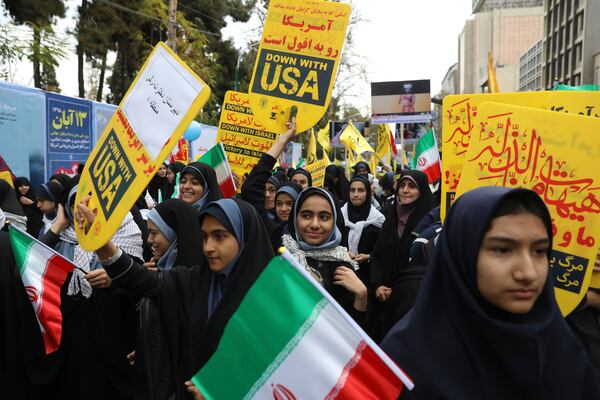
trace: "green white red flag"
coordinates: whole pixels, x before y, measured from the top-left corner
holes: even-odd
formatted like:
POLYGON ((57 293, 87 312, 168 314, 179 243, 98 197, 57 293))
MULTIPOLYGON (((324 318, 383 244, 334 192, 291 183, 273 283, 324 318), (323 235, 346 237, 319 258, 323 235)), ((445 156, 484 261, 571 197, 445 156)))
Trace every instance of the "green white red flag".
POLYGON ((217 348, 202 369, 191 379, 207 399, 275 399, 279 400, 310 399, 396 399, 405 387, 411 391, 413 383, 364 332, 329 294, 286 252, 272 260, 253 285, 226 326, 217 348))
POLYGON ((69 272, 73 271, 74 265, 56 252, 12 224, 9 229, 10 240, 16 263, 18 268, 28 297, 34 309, 40 327, 46 354, 56 351, 60 345, 62 332, 62 314, 60 309, 61 299, 61 288, 64 283, 69 272))
POLYGON ((433 182, 441 177, 441 164, 437 145, 433 129, 429 129, 426 134, 419 139, 415 148, 415 156, 412 167, 414 169, 420 170, 426 173, 428 177, 429 183, 433 182))
POLYGON ((227 158, 223 147, 222 143, 218 143, 210 149, 204 154, 203 154, 198 161, 203 162, 211 166, 215 170, 218 182, 224 197, 226 198, 233 197, 236 193, 236 189, 235 184, 227 158))

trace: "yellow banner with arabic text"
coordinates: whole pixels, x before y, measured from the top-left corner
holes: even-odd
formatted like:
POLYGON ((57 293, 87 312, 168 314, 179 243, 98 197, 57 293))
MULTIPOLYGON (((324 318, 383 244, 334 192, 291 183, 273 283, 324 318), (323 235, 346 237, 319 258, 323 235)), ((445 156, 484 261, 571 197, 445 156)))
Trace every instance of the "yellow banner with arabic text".
POLYGON ((318 187, 323 187, 325 174, 325 170, 330 163, 328 158, 325 157, 311 164, 304 165, 304 169, 311 173, 312 178, 313 186, 318 187))
POLYGON ((579 116, 505 104, 485 102, 479 105, 474 124, 479 129, 471 138, 457 189, 457 196, 477 187, 489 185, 496 186, 529 188, 538 194, 546 204, 552 217, 553 251, 550 263, 557 301, 563 316, 574 310, 586 294, 591 278, 600 238, 600 171, 596 165, 600 155, 600 145, 597 134, 600 130, 600 119, 579 116))
POLYGON ((510 93, 450 95, 445 97, 443 102, 442 125, 442 189, 441 214, 442 222, 455 196, 456 190, 460 180, 462 167, 466 154, 468 150, 472 132, 477 133, 482 129, 475 122, 480 104, 486 101, 537 108, 564 113, 597 117, 600 116, 600 92, 542 91, 544 92, 510 93))
POLYGON ((218 128, 217 141, 223 144, 232 172, 241 178, 245 173, 249 173, 258 162, 262 155, 270 149, 278 135, 269 131, 260 123, 255 118, 250 105, 250 98, 248 94, 228 90, 225 95, 218 128))

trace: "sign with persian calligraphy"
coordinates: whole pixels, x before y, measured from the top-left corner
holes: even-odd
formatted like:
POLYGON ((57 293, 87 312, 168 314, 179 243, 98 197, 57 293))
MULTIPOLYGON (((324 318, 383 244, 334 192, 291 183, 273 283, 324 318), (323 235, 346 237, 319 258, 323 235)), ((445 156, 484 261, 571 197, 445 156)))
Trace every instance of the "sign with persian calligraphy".
POLYGON ((93 224, 82 229, 76 226, 79 243, 86 250, 96 250, 108 241, 118 229, 127 213, 144 190, 160 165, 166 158, 200 109, 208 99, 211 89, 161 41, 154 49, 142 67, 89 157, 79 184, 76 201, 80 201, 86 195, 91 195, 89 206, 97 216, 93 224))
POLYGON ((88 100, 76 99, 52 93, 46 93, 46 127, 47 131, 46 142, 46 166, 47 178, 56 173, 67 173, 71 176, 74 172, 68 173, 80 163, 84 163, 92 149, 92 103, 88 100))
POLYGON ((443 222, 447 210, 455 197, 456 189, 460 180, 462 166, 468 149, 472 130, 477 129, 474 121, 478 114, 478 107, 482 102, 487 101, 537 108, 578 115, 600 117, 600 92, 582 92, 547 91, 543 92, 452 95, 444 97, 443 106, 442 152, 443 156, 442 169, 442 188, 441 217, 443 222))
POLYGON ((600 142, 597 134, 600 130, 600 119, 591 118, 505 104, 484 102, 478 106, 478 113, 473 122, 475 126, 462 170, 462 175, 457 188, 457 196, 469 190, 486 185, 529 188, 536 192, 544 201, 552 216, 553 252, 550 263, 554 279, 555 293, 562 314, 567 315, 575 308, 586 294, 592 275, 593 267, 600 239, 600 171, 597 166, 597 161, 600 156, 600 142))
POLYGON ((350 4, 312 0, 271 0, 249 89, 252 111, 267 130, 280 133, 286 130, 285 124, 290 118, 291 107, 296 106, 298 110, 296 123, 298 132, 307 131, 318 122, 327 109, 340 59, 351 10, 350 4))
POLYGON ((222 143, 226 153, 232 171, 241 178, 245 173, 249 173, 258 162, 261 156, 270 149, 279 134, 267 130, 263 125, 256 120, 250 106, 250 98, 249 94, 232 91, 228 91, 225 95, 218 128, 217 141, 222 143))
POLYGON ((318 187, 323 187, 326 167, 330 164, 329 160, 325 157, 311 164, 308 164, 303 167, 305 169, 311 174, 312 178, 313 186, 318 187))

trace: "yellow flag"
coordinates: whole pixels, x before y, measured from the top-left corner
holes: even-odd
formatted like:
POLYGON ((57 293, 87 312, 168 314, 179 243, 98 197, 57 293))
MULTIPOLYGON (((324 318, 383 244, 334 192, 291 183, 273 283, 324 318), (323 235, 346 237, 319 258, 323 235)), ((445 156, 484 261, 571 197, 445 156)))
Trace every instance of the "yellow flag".
POLYGON ((496 77, 495 71, 492 54, 490 50, 488 53, 488 87, 489 93, 500 93, 498 83, 496 77))
POLYGON ((308 147, 306 164, 308 165, 313 163, 317 161, 316 145, 316 141, 314 131, 315 130, 311 128, 311 132, 310 139, 308 147))
POLYGON ((369 166, 372 174, 375 175, 376 173, 377 161, 377 157, 376 153, 373 153, 370 158, 369 162, 369 166))
POLYGON ((324 151, 328 153, 331 149, 330 142, 330 138, 329 134, 330 130, 330 123, 328 122, 324 128, 319 130, 317 134, 317 140, 322 147, 324 151))
POLYGON ((350 169, 356 164, 356 160, 353 151, 347 147, 346 148, 346 166, 345 168, 347 177, 348 176, 350 176, 350 169))
POLYGON ((373 153, 374 151, 370 144, 366 140, 355 127, 352 123, 348 123, 347 127, 341 135, 340 140, 346 147, 351 149, 355 151, 359 155, 365 152, 369 152, 373 153))
POLYGON ((378 133, 378 137, 377 148, 375 153, 379 159, 383 161, 386 160, 390 153, 391 152, 390 137, 391 132, 389 130, 389 126, 386 124, 380 124, 377 131, 378 133))
POLYGON ((336 158, 335 160, 334 158, 333 164, 340 166, 342 166, 342 164, 340 160, 336 158))

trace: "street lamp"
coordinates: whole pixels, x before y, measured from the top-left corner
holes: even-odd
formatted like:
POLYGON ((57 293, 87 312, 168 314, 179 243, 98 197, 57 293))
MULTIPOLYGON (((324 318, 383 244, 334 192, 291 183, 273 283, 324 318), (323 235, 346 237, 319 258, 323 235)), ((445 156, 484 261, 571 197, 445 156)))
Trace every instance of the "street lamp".
POLYGON ((259 42, 255 42, 255 43, 250 44, 240 50, 237 61, 235 71, 234 91, 239 91, 239 69, 241 61, 241 59, 244 53, 250 49, 250 48, 255 47, 259 44, 259 42))

